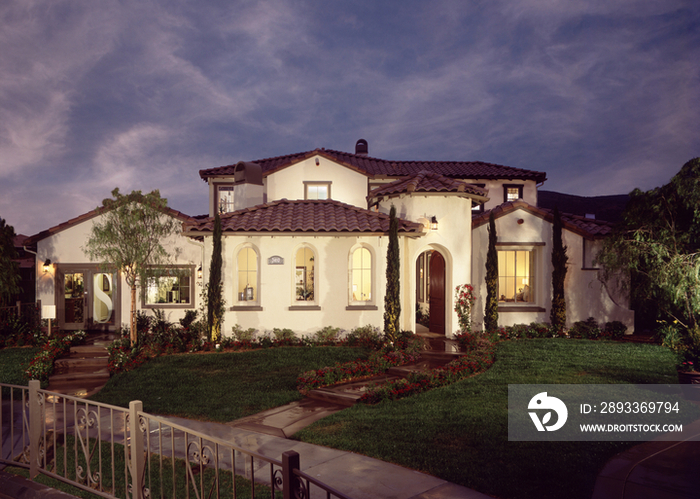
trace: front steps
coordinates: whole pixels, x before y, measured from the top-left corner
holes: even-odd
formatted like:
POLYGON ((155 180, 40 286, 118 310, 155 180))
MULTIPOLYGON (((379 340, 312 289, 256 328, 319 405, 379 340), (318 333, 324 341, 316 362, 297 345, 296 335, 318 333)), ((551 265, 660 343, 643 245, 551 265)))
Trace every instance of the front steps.
POLYGON ((107 345, 111 343, 113 336, 106 334, 89 335, 85 344, 71 347, 69 356, 57 359, 54 364, 54 374, 49 377, 49 384, 47 390, 71 396, 85 398, 99 391, 109 380, 107 345))

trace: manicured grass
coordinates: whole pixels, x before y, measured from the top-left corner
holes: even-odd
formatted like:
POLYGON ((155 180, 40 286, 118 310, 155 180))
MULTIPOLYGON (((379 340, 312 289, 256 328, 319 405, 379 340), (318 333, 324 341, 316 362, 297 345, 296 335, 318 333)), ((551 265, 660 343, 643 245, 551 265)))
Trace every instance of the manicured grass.
POLYGON ((361 358, 367 358, 369 352, 365 349, 344 347, 281 347, 245 352, 173 355, 156 358, 134 370, 114 376, 102 390, 91 399, 127 408, 131 400, 142 400, 145 412, 204 420, 227 422, 268 409, 280 406, 302 398, 296 388, 298 375, 306 371, 361 358))
POLYGON ((495 364, 484 373, 449 386, 397 401, 381 403, 375 406, 357 405, 320 421, 296 434, 295 438, 308 442, 359 453, 427 472, 444 479, 502 498, 589 498, 598 472, 613 455, 635 444, 631 442, 508 442, 507 407, 508 384, 582 383, 589 384, 616 383, 677 383, 673 354, 667 349, 653 345, 598 341, 557 339, 532 339, 499 343, 495 364))
MULTIPOLYGON (((24 372, 31 360, 35 357, 40 348, 30 347, 11 347, 9 348, 0 349, 0 383, 27 386, 27 381, 24 372)), ((3 389, 4 394, 9 394, 9 389, 3 389)))

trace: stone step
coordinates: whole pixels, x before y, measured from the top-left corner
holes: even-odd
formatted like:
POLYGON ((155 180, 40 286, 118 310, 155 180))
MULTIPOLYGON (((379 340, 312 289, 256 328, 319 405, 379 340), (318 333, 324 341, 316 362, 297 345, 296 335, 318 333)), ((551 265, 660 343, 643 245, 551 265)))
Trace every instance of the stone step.
POLYGON ((61 374, 55 374, 49 377, 49 386, 53 384, 58 385, 69 383, 77 382, 81 383, 92 380, 95 380, 106 383, 110 377, 108 369, 102 369, 98 371, 88 372, 72 372, 61 374))
POLYGON ((84 358, 99 357, 103 357, 109 355, 105 347, 96 345, 79 345, 70 347, 69 356, 75 358, 84 358))
POLYGON ((109 366, 109 358, 105 356, 103 357, 79 358, 65 358, 57 359, 54 364, 54 372, 57 374, 63 374, 71 372, 93 372, 105 369, 109 366))

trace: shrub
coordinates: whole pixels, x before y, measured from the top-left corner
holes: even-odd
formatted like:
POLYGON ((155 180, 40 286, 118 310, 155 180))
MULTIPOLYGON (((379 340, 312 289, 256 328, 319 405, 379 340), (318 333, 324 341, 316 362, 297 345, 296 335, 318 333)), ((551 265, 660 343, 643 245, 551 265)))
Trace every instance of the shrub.
POLYGON ((618 321, 613 321, 611 322, 606 322, 606 323, 603 329, 603 336, 609 337, 614 339, 618 339, 623 337, 627 331, 627 327, 622 322, 618 321))
POLYGON ((455 289, 455 307, 454 309, 458 316, 458 320, 461 331, 472 331, 471 319, 472 309, 476 300, 473 287, 469 284, 463 284, 457 286, 455 289))
POLYGON ((336 328, 329 326, 327 326, 320 330, 319 330, 314 334, 313 339, 314 342, 323 345, 332 345, 339 341, 339 337, 341 333, 341 328, 336 328))
POLYGON ((81 343, 85 340, 86 334, 83 330, 63 335, 58 335, 49 340, 29 364, 25 372, 27 380, 36 379, 42 382, 46 382, 54 369, 54 361, 67 353, 72 345, 76 345, 81 343))
POLYGON ((353 328, 350 333, 349 332, 343 342, 348 346, 358 346, 371 348, 376 350, 382 346, 382 335, 381 330, 377 327, 369 325, 353 328))
POLYGON ((575 322, 569 332, 570 336, 574 338, 589 339, 595 339, 601 336, 602 332, 597 322, 593 317, 590 317, 584 321, 575 322))
POLYGON ((248 328, 247 330, 243 330, 239 324, 232 327, 232 333, 235 339, 240 342, 251 342, 255 336, 256 330, 255 328, 248 328))

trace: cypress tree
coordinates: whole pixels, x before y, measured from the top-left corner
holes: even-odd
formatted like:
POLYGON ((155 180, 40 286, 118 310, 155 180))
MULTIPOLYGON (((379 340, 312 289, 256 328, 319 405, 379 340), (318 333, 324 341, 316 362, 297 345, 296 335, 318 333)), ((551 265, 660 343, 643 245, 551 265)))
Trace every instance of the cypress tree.
POLYGON ((396 208, 392 205, 390 212, 390 220, 389 241, 387 251, 386 286, 384 320, 384 332, 386 340, 393 343, 397 340, 400 329, 400 322, 399 322, 401 310, 400 301, 400 259, 398 239, 398 222, 396 218, 396 208))
POLYGON ((207 327, 208 339, 213 342, 218 342, 221 338, 221 326, 224 310, 224 305, 221 276, 222 262, 222 230, 220 217, 218 213, 215 216, 213 236, 213 248, 209 276, 209 280, 207 286, 207 327))
POLYGON ((567 271, 567 264, 568 260, 567 251, 567 247, 563 245, 562 232, 562 223, 560 214, 556 206, 554 212, 552 252, 551 259, 553 268, 552 275, 552 305, 550 313, 550 320, 553 330, 558 333, 564 330, 566 323, 566 307, 564 291, 564 284, 567 271))
POLYGON ((489 242, 486 263, 486 283, 487 293, 484 314, 484 328, 486 332, 496 330, 498 326, 498 256, 496 248, 497 237, 494 216, 492 212, 489 217, 489 224, 488 228, 489 242))

